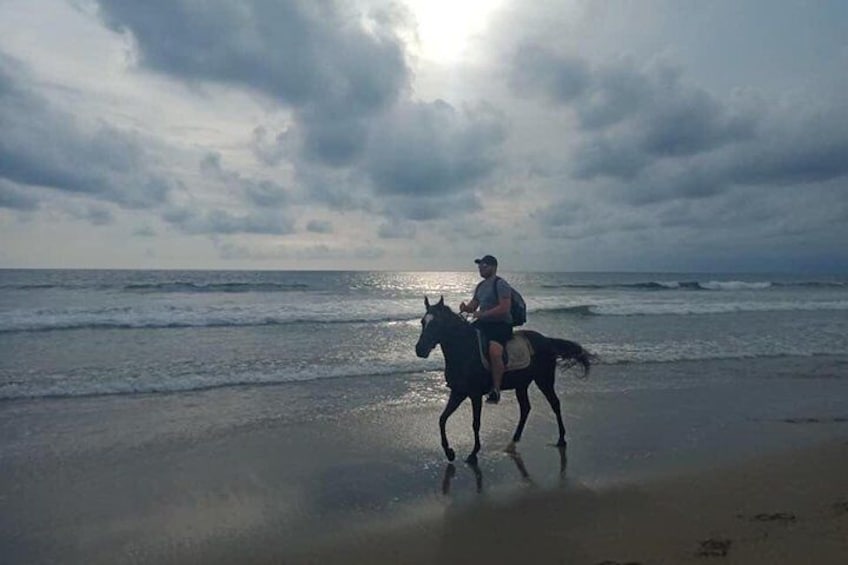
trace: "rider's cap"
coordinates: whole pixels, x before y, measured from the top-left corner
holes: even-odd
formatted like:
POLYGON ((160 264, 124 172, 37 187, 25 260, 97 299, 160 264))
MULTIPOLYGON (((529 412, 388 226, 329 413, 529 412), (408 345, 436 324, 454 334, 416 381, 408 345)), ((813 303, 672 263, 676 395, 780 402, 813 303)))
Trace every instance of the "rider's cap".
POLYGON ((480 264, 484 264, 494 266, 498 266, 498 261, 494 256, 490 255, 486 255, 481 258, 475 260, 474 262, 479 265, 480 264))

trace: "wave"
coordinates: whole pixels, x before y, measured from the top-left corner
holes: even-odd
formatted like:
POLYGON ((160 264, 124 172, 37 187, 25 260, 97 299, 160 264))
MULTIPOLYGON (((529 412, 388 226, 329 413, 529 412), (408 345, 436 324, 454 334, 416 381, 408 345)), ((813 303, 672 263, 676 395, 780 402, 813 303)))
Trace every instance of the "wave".
POLYGON ((257 292, 283 292, 308 290, 310 286, 304 283, 253 283, 239 282, 202 284, 190 282, 176 281, 172 282, 133 284, 125 285, 122 289, 128 292, 147 293, 234 293, 257 292))
POLYGON ((306 370, 265 374, 242 374, 230 380, 222 379, 221 374, 207 374, 173 379, 169 378, 145 381, 136 378, 116 379, 93 379, 82 382, 49 379, 49 384, 29 383, 18 381, 0 385, 0 401, 31 399, 62 398, 80 398, 87 397, 185 393, 227 388, 270 386, 329 379, 375 377, 427 373, 443 369, 438 360, 417 360, 412 363, 402 363, 388 364, 380 367, 368 366, 316 367, 306 370))
MULTIPOLYGON (((394 362, 375 366, 371 363, 339 366, 313 366, 298 370, 234 374, 228 371, 176 376, 164 374, 139 380, 136 374, 116 377, 113 371, 108 375, 97 375, 85 380, 69 380, 48 374, 38 381, 16 380, 0 384, 0 401, 59 398, 72 398, 187 393, 229 388, 274 386, 334 379, 371 378, 438 373, 443 371, 442 359, 433 358, 426 360, 417 359, 406 362, 394 362)), ((837 358, 848 355, 848 351, 829 351, 823 352, 799 350, 779 353, 765 352, 710 352, 679 354, 652 352, 641 358, 633 356, 631 352, 605 351, 596 344, 584 343, 587 348, 598 354, 594 364, 601 366, 635 366, 734 361, 779 360, 831 357, 837 358)), ((587 381, 579 380, 591 386, 609 384, 591 378, 587 381)), ((835 378, 842 378, 840 372, 835 378)))
POLYGON ((164 329, 247 327, 305 325, 312 324, 322 325, 357 324, 381 324, 418 322, 421 316, 389 315, 361 316, 360 317, 340 318, 301 317, 253 319, 231 320, 210 319, 186 320, 139 320, 135 321, 119 320, 95 320, 35 321, 27 323, 11 324, 5 327, 0 327, 0 334, 9 333, 28 333, 76 330, 119 330, 164 329))
POLYGON ((529 308, 529 312, 542 312, 554 314, 558 314, 582 316, 587 316, 598 315, 595 305, 579 305, 578 306, 554 307, 547 307, 529 308))
MULTIPOLYGON (((390 324, 417 324, 421 314, 406 304, 390 312, 385 309, 346 311, 342 309, 330 311, 266 313, 257 309, 246 312, 238 309, 182 310, 166 309, 141 311, 128 306, 70 312, 38 311, 0 319, 0 334, 79 330, 118 330, 208 328, 232 328, 274 326, 390 324)), ((601 317, 733 315, 743 313, 848 311, 848 300, 834 301, 675 301, 637 301, 603 302, 592 304, 570 304, 537 302, 528 304, 529 328, 533 327, 533 316, 601 317)))
MULTIPOLYGON (((623 365, 645 365, 713 361, 756 360, 794 358, 812 358, 828 356, 837 356, 844 355, 848 352, 829 351, 825 352, 807 351, 792 351, 783 353, 758 353, 754 352, 686 354, 655 356, 641 358, 629 356, 597 354, 595 364, 616 366, 623 365)), ((591 349, 590 345, 585 346, 591 349)))
POLYGON ((640 302, 630 302, 599 304, 587 304, 571 306, 562 306, 558 305, 529 307, 529 313, 556 314, 579 316, 611 316, 710 315, 733 314, 749 312, 809 312, 833 310, 838 311, 848 310, 848 301, 797 302, 787 301, 783 302, 705 302, 701 303, 677 302, 660 303, 640 302))
POLYGON ((736 280, 720 281, 716 280, 702 281, 684 281, 670 280, 668 281, 653 281, 630 283, 591 284, 575 284, 571 283, 553 284, 542 284, 540 288, 555 289, 561 288, 568 289, 601 290, 608 289, 622 289, 660 291, 671 290, 716 291, 763 290, 775 287, 784 288, 848 288, 848 283, 841 281, 811 281, 789 282, 765 281, 740 281, 736 280))
POLYGON ((31 291, 54 290, 60 290, 119 291, 142 294, 151 293, 217 293, 278 292, 305 291, 311 289, 310 285, 303 283, 257 283, 241 282, 219 283, 199 283, 184 281, 171 281, 173 282, 121 284, 14 284, 0 285, 0 289, 5 290, 31 291))

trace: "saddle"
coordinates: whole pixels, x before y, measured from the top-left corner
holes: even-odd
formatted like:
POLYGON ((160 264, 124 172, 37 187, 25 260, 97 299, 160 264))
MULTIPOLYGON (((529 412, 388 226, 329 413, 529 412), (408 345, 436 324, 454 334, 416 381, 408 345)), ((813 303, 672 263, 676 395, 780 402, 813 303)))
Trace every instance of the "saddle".
MULTIPOLYGON (((512 371, 527 368, 531 363, 534 352, 533 348, 531 344, 521 331, 517 331, 507 343, 505 350, 505 371, 512 371)), ((488 359, 488 354, 483 348, 483 341, 481 333, 478 331, 477 333, 480 356, 484 368, 489 372, 490 366, 488 359)))

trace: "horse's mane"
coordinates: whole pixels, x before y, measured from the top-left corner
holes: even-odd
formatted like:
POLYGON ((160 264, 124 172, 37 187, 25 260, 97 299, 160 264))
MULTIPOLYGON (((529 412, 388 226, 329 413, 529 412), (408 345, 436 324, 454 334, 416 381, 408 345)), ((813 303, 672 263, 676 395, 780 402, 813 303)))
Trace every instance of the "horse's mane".
POLYGON ((455 323, 459 322, 470 327, 470 323, 458 313, 453 312, 453 310, 448 306, 444 304, 437 305, 430 307, 434 310, 437 310, 443 312, 448 315, 447 319, 452 322, 455 323))

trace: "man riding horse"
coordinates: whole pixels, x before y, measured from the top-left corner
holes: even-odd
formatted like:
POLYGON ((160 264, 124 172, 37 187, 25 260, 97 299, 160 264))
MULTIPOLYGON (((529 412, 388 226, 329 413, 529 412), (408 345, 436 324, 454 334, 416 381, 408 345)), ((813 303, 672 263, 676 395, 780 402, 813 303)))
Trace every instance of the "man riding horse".
POLYGON ((498 262, 491 254, 475 260, 480 275, 484 280, 477 285, 472 299, 468 304, 464 302, 460 304, 459 311, 470 313, 475 320, 474 326, 482 333, 484 342, 488 344, 487 350, 493 381, 493 386, 487 398, 487 403, 497 404, 500 400, 500 394, 505 368, 503 354, 507 343, 512 337, 511 297, 512 289, 505 280, 497 276, 498 262))

